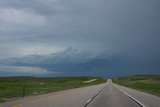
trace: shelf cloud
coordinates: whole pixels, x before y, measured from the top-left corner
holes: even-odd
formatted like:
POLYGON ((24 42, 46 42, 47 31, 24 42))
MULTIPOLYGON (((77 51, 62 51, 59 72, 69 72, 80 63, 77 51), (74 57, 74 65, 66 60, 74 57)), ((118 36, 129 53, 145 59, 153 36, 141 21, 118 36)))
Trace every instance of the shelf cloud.
MULTIPOLYGON (((160 1, 156 0, 142 0, 140 1, 136 0, 132 1, 124 0, 80 0, 67 0, 27 0, 1 0, 0 3, 0 57, 0 74, 4 70, 2 66, 29 67, 36 67, 40 69, 44 69, 52 73, 52 71, 60 73, 59 75, 89 75, 110 76, 114 76, 136 74, 160 74, 160 41, 159 43, 160 37, 160 1)), ((12 74, 19 75, 14 68, 12 74)), ((53 73, 53 77, 57 75, 53 73)))

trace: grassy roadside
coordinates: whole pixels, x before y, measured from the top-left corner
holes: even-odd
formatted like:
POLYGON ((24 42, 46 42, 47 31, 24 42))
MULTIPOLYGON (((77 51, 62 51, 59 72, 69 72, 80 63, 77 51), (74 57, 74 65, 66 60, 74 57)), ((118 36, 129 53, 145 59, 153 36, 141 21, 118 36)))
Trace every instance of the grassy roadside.
POLYGON ((53 92, 57 91, 70 89, 87 86, 91 85, 95 85, 100 84, 106 82, 106 80, 102 78, 88 77, 68 77, 50 78, 44 78, 26 77, 1 77, 0 80, 0 102, 4 101, 8 99, 16 97, 20 97, 23 96, 24 93, 26 97, 28 95, 33 95, 46 93, 53 92), (91 79, 97 79, 93 82, 85 83, 85 81, 93 80, 91 79))
POLYGON ((141 75, 137 76, 132 76, 128 77, 118 78, 113 79, 113 81, 114 83, 128 87, 139 90, 140 91, 146 92, 157 96, 160 96, 160 76, 152 76, 144 75, 141 75))

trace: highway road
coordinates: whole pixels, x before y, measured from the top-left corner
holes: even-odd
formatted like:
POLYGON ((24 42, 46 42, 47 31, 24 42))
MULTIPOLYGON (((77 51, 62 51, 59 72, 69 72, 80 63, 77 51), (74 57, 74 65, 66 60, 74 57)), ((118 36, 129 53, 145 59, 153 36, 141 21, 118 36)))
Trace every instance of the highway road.
POLYGON ((111 80, 109 80, 109 82, 107 84, 99 94, 100 95, 96 95, 98 96, 96 97, 89 103, 87 107, 142 107, 139 104, 130 98, 122 91, 116 87, 114 86, 113 85, 111 80))
POLYGON ((107 83, 93 86, 91 86, 63 91, 52 93, 43 95, 24 97, 26 98, 20 98, 20 99, 2 103, 0 103, 0 107, 160 107, 160 97, 155 96, 142 92, 138 91, 128 88, 114 84, 111 80, 107 80, 109 81, 107 83))

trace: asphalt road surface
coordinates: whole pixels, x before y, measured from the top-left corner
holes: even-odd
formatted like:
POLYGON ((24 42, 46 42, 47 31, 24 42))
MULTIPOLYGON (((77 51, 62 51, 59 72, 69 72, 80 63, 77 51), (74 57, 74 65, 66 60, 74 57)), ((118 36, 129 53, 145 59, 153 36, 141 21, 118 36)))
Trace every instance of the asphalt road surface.
POLYGON ((96 95, 98 96, 96 97, 89 103, 87 107, 142 107, 139 104, 130 98, 123 92, 112 84, 111 80, 109 80, 108 84, 107 84, 99 94, 100 95, 96 95))
POLYGON ((65 91, 61 91, 59 92, 42 95, 26 97, 24 98, 20 98, 20 99, 2 103, 0 103, 0 107, 160 107, 160 97, 155 96, 138 91, 128 88, 114 84, 111 80, 107 80, 109 81, 105 84, 98 85, 85 87, 81 88, 73 89, 65 91))

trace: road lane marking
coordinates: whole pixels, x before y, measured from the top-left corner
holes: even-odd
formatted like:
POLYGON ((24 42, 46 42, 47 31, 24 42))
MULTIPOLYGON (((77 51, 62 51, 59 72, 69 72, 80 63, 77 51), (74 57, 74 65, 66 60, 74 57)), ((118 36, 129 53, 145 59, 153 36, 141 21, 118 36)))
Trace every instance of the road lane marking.
POLYGON ((88 103, 92 100, 90 99, 86 102, 88 103))
POLYGON ((125 94, 130 98, 137 103, 142 107, 147 107, 139 101, 129 94, 123 90, 118 87, 119 86, 113 85, 125 94))
POLYGON ((98 96, 101 91, 102 91, 104 87, 98 92, 97 92, 95 96, 92 97, 94 98, 89 99, 85 105, 83 106, 86 107, 87 107, 90 102, 97 96, 98 96))

